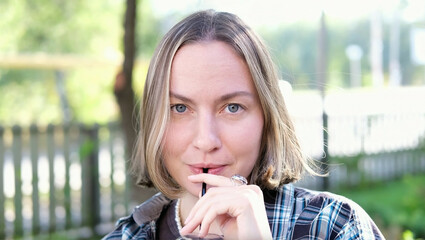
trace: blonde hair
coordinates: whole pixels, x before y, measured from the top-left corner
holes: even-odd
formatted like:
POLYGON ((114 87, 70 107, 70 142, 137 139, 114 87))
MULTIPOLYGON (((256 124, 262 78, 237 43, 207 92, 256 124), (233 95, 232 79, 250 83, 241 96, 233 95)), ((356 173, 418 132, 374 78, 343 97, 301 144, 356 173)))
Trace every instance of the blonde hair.
POLYGON ((300 179, 304 170, 314 173, 308 159, 303 156, 291 121, 278 85, 278 79, 274 64, 266 47, 258 36, 237 16, 229 13, 207 10, 194 13, 179 22, 163 37, 156 50, 150 64, 145 85, 141 106, 140 129, 133 161, 133 170, 137 177, 138 185, 154 186, 168 197, 177 198, 182 189, 170 175, 165 167, 161 157, 162 148, 161 144, 169 117, 169 88, 170 72, 173 59, 179 48, 185 45, 197 42, 217 40, 229 44, 245 61, 249 69, 257 91, 263 111, 264 123, 262 142, 260 147, 259 158, 251 173, 249 182, 264 188, 272 189, 300 179))

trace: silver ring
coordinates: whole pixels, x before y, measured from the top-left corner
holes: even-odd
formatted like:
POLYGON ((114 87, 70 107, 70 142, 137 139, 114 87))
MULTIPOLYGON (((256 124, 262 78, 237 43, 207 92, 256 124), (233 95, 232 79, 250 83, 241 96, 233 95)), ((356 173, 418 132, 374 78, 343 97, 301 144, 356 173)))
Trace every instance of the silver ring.
POLYGON ((234 186, 248 185, 247 184, 248 182, 246 178, 240 175, 236 174, 234 175, 229 179, 232 181, 232 182, 234 186))

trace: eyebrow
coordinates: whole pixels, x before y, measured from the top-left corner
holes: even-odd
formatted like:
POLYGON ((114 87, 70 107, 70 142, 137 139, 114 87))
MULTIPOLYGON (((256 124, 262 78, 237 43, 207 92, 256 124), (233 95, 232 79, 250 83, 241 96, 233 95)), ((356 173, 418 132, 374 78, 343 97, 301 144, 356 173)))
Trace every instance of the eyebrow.
POLYGON ((220 101, 224 101, 240 96, 245 96, 249 97, 254 98, 253 94, 249 92, 245 91, 237 91, 232 93, 226 94, 220 97, 220 101))
MULTIPOLYGON (((252 98, 254 98, 254 96, 252 93, 245 91, 238 91, 230 93, 229 93, 222 96, 216 101, 219 102, 225 101, 239 96, 246 96, 252 98)), ((191 99, 182 95, 175 93, 170 91, 170 97, 173 97, 192 104, 195 102, 191 99)))
POLYGON ((192 104, 193 103, 193 99, 192 101, 191 99, 179 94, 175 93, 174 93, 170 91, 170 97, 176 98, 184 102, 187 102, 192 104))

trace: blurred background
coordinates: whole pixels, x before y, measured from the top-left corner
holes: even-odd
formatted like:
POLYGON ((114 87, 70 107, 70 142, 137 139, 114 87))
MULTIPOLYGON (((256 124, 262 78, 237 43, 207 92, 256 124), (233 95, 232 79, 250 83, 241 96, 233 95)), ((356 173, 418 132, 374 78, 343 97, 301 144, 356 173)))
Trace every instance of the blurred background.
POLYGON ((307 155, 326 164, 324 170, 329 171, 329 178, 306 177, 296 185, 314 189, 331 191, 347 196, 361 205, 371 216, 388 239, 425 239, 425 0, 314 1, 259 0, 182 0, 178 1, 166 0, 54 0, 1 0, 0 8, 0 239, 96 239, 113 229, 114 221, 129 213, 134 206, 153 194, 155 189, 137 189, 126 171, 135 136, 137 107, 141 95, 149 61, 160 38, 178 21, 193 11, 210 8, 237 14, 261 36, 269 47, 280 73, 282 89, 288 109, 293 117, 300 142, 307 155))

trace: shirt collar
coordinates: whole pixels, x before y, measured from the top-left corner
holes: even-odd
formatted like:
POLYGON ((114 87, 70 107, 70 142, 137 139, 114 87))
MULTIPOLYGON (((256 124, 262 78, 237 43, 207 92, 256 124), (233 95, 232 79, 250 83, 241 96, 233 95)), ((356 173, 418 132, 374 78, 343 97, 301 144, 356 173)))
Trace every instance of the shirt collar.
POLYGON ((139 226, 147 222, 149 222, 153 220, 157 220, 159 218, 164 207, 170 204, 171 200, 161 193, 157 193, 152 197, 151 198, 135 208, 133 212, 133 217, 135 221, 139 226))

